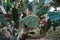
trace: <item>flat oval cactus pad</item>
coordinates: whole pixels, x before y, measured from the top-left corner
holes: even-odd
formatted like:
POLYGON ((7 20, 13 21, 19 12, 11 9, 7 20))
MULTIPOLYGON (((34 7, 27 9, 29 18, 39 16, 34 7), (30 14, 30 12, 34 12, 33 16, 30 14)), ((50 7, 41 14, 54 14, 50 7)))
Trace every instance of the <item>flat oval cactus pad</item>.
POLYGON ((39 18, 38 17, 34 15, 29 15, 31 16, 28 16, 23 19, 23 23, 26 25, 27 25, 28 28, 35 28, 39 26, 39 18))

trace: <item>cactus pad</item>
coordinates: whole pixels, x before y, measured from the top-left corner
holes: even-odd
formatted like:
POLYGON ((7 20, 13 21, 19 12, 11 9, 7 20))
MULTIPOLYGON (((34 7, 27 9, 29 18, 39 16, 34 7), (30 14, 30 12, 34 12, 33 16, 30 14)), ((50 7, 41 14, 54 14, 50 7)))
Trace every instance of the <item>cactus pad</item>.
POLYGON ((27 24, 27 27, 31 28, 35 28, 39 26, 39 18, 37 16, 31 15, 29 16, 28 16, 23 19, 23 22, 26 26, 27 24))

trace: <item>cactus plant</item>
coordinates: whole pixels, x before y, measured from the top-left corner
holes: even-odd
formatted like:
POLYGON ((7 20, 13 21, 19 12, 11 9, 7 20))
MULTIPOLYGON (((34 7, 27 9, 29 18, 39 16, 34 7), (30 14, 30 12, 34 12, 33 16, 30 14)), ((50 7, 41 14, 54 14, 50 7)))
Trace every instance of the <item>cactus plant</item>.
POLYGON ((8 26, 7 21, 6 21, 4 16, 2 15, 4 14, 0 14, 0 21, 4 26, 8 26))
POLYGON ((49 15, 50 19, 56 21, 60 19, 60 12, 56 11, 52 12, 48 12, 48 17, 49 15))
POLYGON ((35 10, 35 12, 33 9, 34 13, 32 12, 30 16, 24 18, 23 21, 24 24, 31 28, 34 28, 38 26, 39 24, 39 18, 38 20, 36 16, 33 15, 39 14, 37 15, 41 16, 45 14, 49 11, 49 6, 48 6, 44 4, 44 0, 40 0, 40 2, 35 4, 34 5, 37 6, 35 10), (36 4, 37 4, 38 5, 36 5, 36 4), (33 17, 34 17, 34 18, 33 19, 33 17))
POLYGON ((31 15, 29 16, 28 16, 23 19, 23 22, 26 26, 27 24, 27 27, 31 28, 35 28, 39 26, 39 18, 38 17, 33 15, 34 16, 31 15))
POLYGON ((18 28, 19 26, 19 17, 17 9, 14 7, 12 10, 12 16, 15 23, 15 28, 18 28))
POLYGON ((49 7, 47 6, 43 6, 42 8, 38 10, 37 14, 41 16, 47 13, 49 9, 49 7))

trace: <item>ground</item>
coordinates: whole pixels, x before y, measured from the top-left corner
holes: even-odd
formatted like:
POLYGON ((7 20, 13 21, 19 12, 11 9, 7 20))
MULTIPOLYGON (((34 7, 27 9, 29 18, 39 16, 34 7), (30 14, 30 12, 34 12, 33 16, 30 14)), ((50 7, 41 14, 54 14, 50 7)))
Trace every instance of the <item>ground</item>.
POLYGON ((26 39, 29 40, 60 40, 60 27, 59 25, 56 29, 56 31, 53 31, 53 27, 52 26, 48 32, 48 36, 44 38, 38 39, 26 39))

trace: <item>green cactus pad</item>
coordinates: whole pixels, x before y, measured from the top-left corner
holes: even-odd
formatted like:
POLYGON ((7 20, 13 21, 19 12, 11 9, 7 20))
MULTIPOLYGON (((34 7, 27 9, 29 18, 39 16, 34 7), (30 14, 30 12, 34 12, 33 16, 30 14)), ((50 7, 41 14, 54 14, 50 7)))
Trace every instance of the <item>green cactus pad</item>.
POLYGON ((45 2, 41 2, 37 5, 37 9, 39 9, 43 7, 44 3, 45 2))
POLYGON ((27 25, 28 28, 35 28, 39 26, 39 18, 37 16, 31 15, 29 16, 28 16, 23 19, 23 23, 26 25, 27 25))
POLYGON ((3 24, 1 25, 8 26, 7 21, 6 22, 5 18, 3 14, 0 14, 0 22, 3 24))
POLYGON ((49 11, 49 7, 47 6, 43 6, 42 8, 37 11, 37 13, 41 16, 45 14, 49 11))

